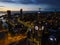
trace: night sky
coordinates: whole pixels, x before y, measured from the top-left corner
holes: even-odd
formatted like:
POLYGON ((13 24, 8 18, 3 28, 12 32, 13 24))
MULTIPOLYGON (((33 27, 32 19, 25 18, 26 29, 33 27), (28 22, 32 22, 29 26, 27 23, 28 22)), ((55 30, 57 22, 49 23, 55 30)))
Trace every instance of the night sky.
POLYGON ((40 10, 46 10, 44 9, 48 10, 52 10, 57 9, 55 10, 60 10, 60 0, 0 0, 0 11, 4 10, 3 11, 9 10, 16 11, 22 8, 24 11, 34 10, 38 10, 38 8, 43 8, 40 10))

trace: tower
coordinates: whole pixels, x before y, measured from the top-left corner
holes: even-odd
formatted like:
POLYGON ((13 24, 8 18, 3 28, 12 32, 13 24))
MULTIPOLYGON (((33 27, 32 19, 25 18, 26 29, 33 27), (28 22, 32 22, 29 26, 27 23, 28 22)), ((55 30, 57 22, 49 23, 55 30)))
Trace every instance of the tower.
POLYGON ((39 7, 39 13, 40 11, 41 7, 40 9, 39 7))
POLYGON ((40 13, 41 8, 40 7, 38 13, 37 18, 38 22, 40 19, 39 20, 40 16, 41 11, 40 13))
POLYGON ((7 10, 7 16, 10 17, 11 17, 11 11, 9 10, 7 10))
POLYGON ((20 9, 20 13, 22 16, 23 12, 23 9, 20 9))
POLYGON ((23 9, 20 9, 21 18, 23 19, 23 9))

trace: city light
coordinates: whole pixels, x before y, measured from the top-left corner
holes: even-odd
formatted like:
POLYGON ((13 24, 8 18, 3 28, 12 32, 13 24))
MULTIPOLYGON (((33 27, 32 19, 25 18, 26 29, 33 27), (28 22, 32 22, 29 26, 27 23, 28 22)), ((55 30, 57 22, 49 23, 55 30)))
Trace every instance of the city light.
POLYGON ((60 5, 60 0, 0 0, 0 45, 60 45, 60 6, 59 3, 60 5))

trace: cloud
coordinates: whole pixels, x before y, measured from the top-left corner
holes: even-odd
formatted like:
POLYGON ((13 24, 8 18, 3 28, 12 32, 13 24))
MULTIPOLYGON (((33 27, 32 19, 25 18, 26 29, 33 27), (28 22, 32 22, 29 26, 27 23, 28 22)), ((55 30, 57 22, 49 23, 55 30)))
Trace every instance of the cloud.
POLYGON ((40 4, 38 5, 42 4, 46 4, 51 5, 57 8, 59 7, 60 9, 60 0, 0 0, 0 2, 4 2, 11 3, 24 4, 33 4, 37 5, 40 4))
POLYGON ((0 0, 0 2, 5 2, 16 3, 28 4, 42 4, 40 3, 49 4, 60 4, 60 0, 0 0))
POLYGON ((0 6, 1 7, 6 7, 4 6, 0 6))

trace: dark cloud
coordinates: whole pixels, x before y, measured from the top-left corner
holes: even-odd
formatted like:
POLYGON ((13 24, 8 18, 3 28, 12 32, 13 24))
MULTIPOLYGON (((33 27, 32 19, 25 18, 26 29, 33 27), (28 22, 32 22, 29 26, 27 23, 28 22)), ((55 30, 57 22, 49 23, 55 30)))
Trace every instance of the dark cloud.
POLYGON ((60 0, 0 0, 0 2, 4 2, 13 3, 24 4, 37 4, 35 5, 40 4, 48 4, 56 7, 60 7, 60 0))
POLYGON ((1 1, 3 2, 7 2, 14 3, 12 2, 17 3, 29 4, 33 3, 34 4, 46 3, 49 4, 60 4, 60 0, 0 0, 1 1))

